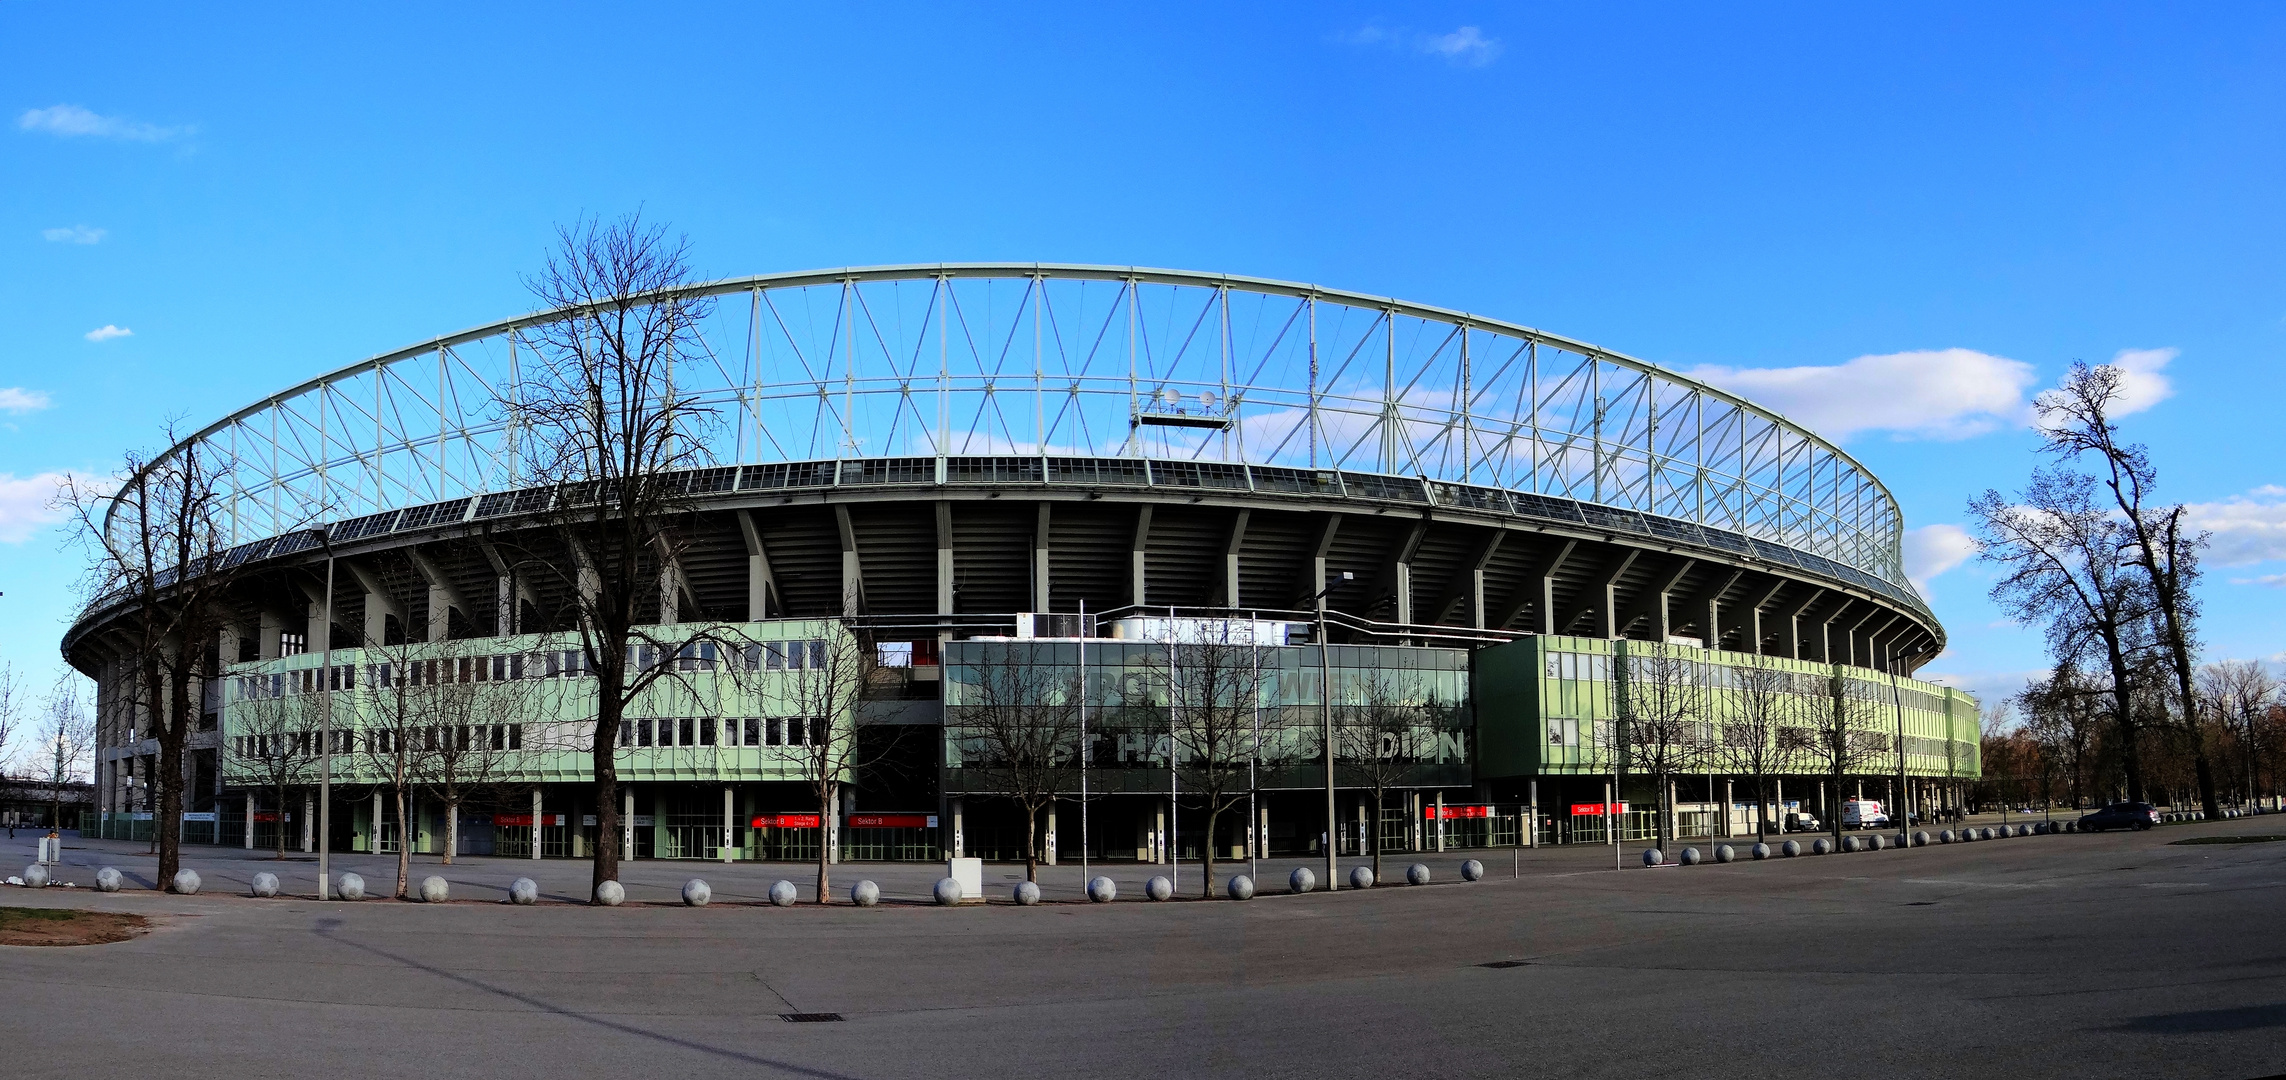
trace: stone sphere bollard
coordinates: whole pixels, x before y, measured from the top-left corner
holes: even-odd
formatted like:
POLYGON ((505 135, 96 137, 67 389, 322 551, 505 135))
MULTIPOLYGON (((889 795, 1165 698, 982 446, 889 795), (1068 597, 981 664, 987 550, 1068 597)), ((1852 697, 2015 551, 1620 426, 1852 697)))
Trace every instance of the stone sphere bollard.
POLYGON ((1750 850, 1751 858, 1756 861, 1767 860, 1771 855, 1771 848, 1766 842, 1757 842, 1750 850))
POLYGON ((1315 887, 1316 882, 1314 873, 1307 867, 1298 867, 1289 875, 1289 892, 1299 894, 1311 892, 1315 887))
POLYGON ((279 891, 279 881, 275 874, 267 872, 256 873, 252 880, 250 891, 252 896, 259 898, 271 898, 277 896, 279 891))
POLYGON ((1428 884, 1432 877, 1430 869, 1424 864, 1416 863, 1407 867, 1406 874, 1406 879, 1409 885, 1418 886, 1428 884))
POLYGON ((1719 864, 1725 864, 1733 862, 1736 856, 1735 849, 1730 845, 1718 845, 1714 850, 1713 855, 1714 861, 1719 864))
POLYGON ((1249 876, 1241 874, 1232 876, 1226 883, 1226 894, 1233 900, 1243 901, 1251 899, 1255 894, 1255 886, 1253 881, 1249 876))
POLYGON ((1954 831, 1950 829, 1946 829, 1938 834, 1938 838, 1941 843, 1948 844, 1954 843, 1956 839, 1954 831))
POLYGON ((770 903, 775 906, 782 907, 792 906, 798 898, 797 888, 788 880, 779 880, 769 888, 767 895, 770 903))
POLYGON ((606 880, 597 886, 594 892, 593 903, 603 906, 616 907, 624 903, 625 893, 623 886, 617 880, 606 880))
POLYGON ((1701 853, 1694 847, 1686 847, 1680 854, 1678 861, 1680 865, 1689 866, 1698 864, 1701 860, 1701 853))
POLYGON ((1097 876, 1088 882, 1086 892, 1089 900, 1098 903, 1105 903, 1113 901, 1117 894, 1116 884, 1109 877, 1097 876))
POLYGON ((707 882, 702 879, 695 878, 686 882, 681 891, 682 900, 687 907, 705 907, 711 900, 711 888, 707 882))
POLYGON ((1885 836, 1877 834, 1866 838, 1866 846, 1868 850, 1878 852, 1884 850, 1887 845, 1885 836))
POLYGON ((538 888, 535 880, 520 877, 512 882, 509 888, 509 899, 512 904, 526 906, 535 904, 538 898, 538 888))
POLYGON ((1862 844, 1861 839, 1854 835, 1843 837, 1841 849, 1844 853, 1854 853, 1861 850, 1862 844))
POLYGON ((1656 848, 1651 848, 1644 850, 1641 857, 1644 866, 1649 867, 1662 865, 1665 861, 1663 852, 1656 848))
POLYGON ((1349 888, 1354 889, 1369 889, 1375 886, 1375 877, 1370 867, 1361 865, 1353 868, 1348 875, 1349 888))
POLYGON ((172 879, 171 887, 174 892, 183 895, 195 895, 199 890, 201 883, 200 877, 195 871, 185 868, 177 872, 172 879))
POLYGON ((1173 897, 1173 885, 1170 879, 1164 876, 1154 876, 1145 883, 1145 894, 1152 901, 1167 901, 1173 897))
POLYGON ((1475 882, 1481 880, 1485 873, 1485 867, 1481 861, 1474 859, 1464 860, 1460 870, 1461 875, 1465 881, 1475 882))
POLYGON ((938 880, 933 886, 932 897, 939 906, 953 906, 958 904, 961 898, 961 887, 956 878, 946 877, 938 880))
POLYGON ((1799 842, 1795 840, 1790 839, 1783 841, 1780 849, 1785 857, 1795 857, 1801 854, 1802 848, 1799 842))
POLYGON ((1029 881, 1017 883, 1013 890, 1014 901, 1020 906, 1037 906, 1041 901, 1041 892, 1039 887, 1036 883, 1029 881))
POLYGON ((1813 843, 1810 850, 1815 855, 1824 855, 1833 852, 1833 845, 1827 837, 1819 837, 1813 843))
POLYGON ((860 907, 872 907, 878 904, 880 896, 879 886, 871 880, 860 880, 851 887, 850 898, 853 904, 860 907))
POLYGON ((1931 842, 1931 837, 1929 833, 1925 831, 1919 831, 1913 834, 1913 841, 1914 846, 1928 846, 1931 842))
POLYGON ((345 873, 340 876, 336 894, 343 901, 358 901, 364 899, 366 887, 363 877, 354 873, 345 873))
POLYGON ((36 862, 27 866, 22 875, 22 880, 25 886, 32 888, 44 888, 49 882, 49 874, 45 866, 36 862))
POLYGON ((432 875, 423 879, 419 887, 419 895, 424 903, 443 903, 449 898, 449 883, 440 876, 432 875))
POLYGON ((102 892, 119 892, 123 885, 123 875, 115 868, 106 866, 100 869, 96 876, 96 888, 102 892))

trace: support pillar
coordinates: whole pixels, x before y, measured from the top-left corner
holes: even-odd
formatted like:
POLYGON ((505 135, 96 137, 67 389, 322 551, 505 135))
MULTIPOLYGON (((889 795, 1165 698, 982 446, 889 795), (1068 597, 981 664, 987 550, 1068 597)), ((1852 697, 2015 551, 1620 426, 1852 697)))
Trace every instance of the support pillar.
POLYGON ((630 862, 634 859, 635 845, 634 837, 635 803, 633 790, 631 786, 623 789, 622 826, 623 833, 622 844, 622 860, 630 862))
POLYGON ((1057 833, 1058 821, 1056 802, 1050 801, 1047 806, 1043 852, 1045 864, 1051 866, 1057 865, 1058 849, 1057 833))
POLYGON ((305 791, 302 798, 300 849, 304 854, 314 852, 314 831, 311 794, 305 791))
POLYGON ((255 847, 254 842, 256 823, 256 803, 254 794, 250 791, 245 795, 245 804, 244 849, 250 851, 255 847))
POLYGON ((542 846, 544 834, 543 797, 541 790, 535 787, 532 793, 532 829, 529 858, 536 861, 542 857, 542 846))
POLYGON ((1435 815, 1434 850, 1441 852, 1446 851, 1445 796, 1441 790, 1436 793, 1434 805, 1435 815))
POLYGON ((951 858, 966 858, 964 827, 964 799, 955 798, 950 801, 951 858))
POLYGON ((732 785, 724 785, 723 790, 723 832, 718 845, 718 850, 721 862, 728 863, 735 861, 736 849, 734 842, 736 832, 734 791, 732 785))

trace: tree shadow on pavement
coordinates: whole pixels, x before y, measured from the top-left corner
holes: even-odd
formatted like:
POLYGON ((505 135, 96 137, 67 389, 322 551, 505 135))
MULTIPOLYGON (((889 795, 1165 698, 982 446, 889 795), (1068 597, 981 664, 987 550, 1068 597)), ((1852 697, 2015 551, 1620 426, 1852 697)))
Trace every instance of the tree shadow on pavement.
POLYGON ((2151 1034, 2179 1035, 2243 1031, 2286 1026, 2286 1004, 2267 1005, 2149 1015, 2130 1019, 2116 1026, 2114 1030, 2151 1034))

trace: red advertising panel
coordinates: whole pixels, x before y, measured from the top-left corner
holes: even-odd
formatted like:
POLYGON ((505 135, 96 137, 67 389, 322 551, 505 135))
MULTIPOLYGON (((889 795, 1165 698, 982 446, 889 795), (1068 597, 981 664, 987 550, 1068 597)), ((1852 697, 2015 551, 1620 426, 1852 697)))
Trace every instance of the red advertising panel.
MULTIPOLYGON (((1482 819, 1492 817, 1492 808, 1488 805, 1448 805, 1443 808, 1442 818, 1447 820, 1464 819, 1482 819)), ((1424 806, 1424 818, 1435 820, 1439 817, 1438 808, 1433 805, 1424 806)))
POLYGON ((848 820, 850 828, 922 828, 933 827, 936 823, 934 816, 922 814, 851 814, 848 820))
POLYGON ((819 828, 821 818, 816 814, 778 814, 756 816, 751 821, 751 827, 758 828, 778 827, 783 828, 819 828))
MULTIPOLYGON (((1570 813, 1574 816, 1604 816, 1607 812, 1606 804, 1600 803, 1589 803, 1585 804, 1572 804, 1570 813)), ((1623 802, 1609 806, 1608 812, 1614 814, 1626 814, 1630 805, 1623 802)))
MULTIPOLYGON (((497 814, 493 816, 493 823, 498 826, 519 827, 529 827, 532 823, 532 815, 528 813, 522 814, 497 814)), ((566 814, 541 814, 541 822, 543 826, 563 826, 566 822, 566 814)))

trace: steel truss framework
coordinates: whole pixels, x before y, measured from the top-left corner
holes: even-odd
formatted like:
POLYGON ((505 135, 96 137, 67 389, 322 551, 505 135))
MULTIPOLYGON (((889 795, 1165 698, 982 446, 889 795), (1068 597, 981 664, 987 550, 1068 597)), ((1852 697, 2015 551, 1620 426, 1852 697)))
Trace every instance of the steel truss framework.
MULTIPOLYGON (((1844 451, 1765 408, 1632 357, 1501 320, 1309 285, 1171 270, 1048 264, 938 264, 829 270, 722 280, 677 291, 712 303, 701 324, 702 350, 676 361, 675 386, 703 403, 709 421, 688 433, 720 464, 945 456, 1035 455, 1223 462, 1399 475, 1557 497, 1678 519, 1807 552, 1913 592, 1902 571, 1902 515, 1884 486, 1844 451)), ((502 400, 516 396, 531 352, 525 331, 560 316, 536 312, 353 363, 253 404, 192 435, 224 466, 233 544, 313 525, 530 485, 502 400)))

